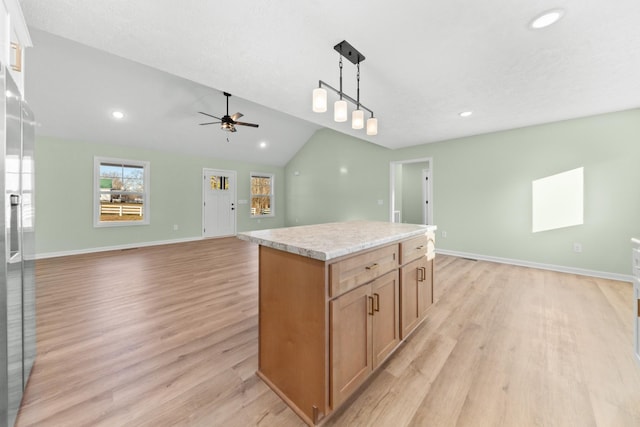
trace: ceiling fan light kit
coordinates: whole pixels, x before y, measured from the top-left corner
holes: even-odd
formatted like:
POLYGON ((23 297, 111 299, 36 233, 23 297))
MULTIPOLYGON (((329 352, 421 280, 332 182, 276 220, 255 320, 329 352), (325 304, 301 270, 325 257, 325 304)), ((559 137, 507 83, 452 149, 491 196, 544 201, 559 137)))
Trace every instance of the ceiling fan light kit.
POLYGON ((360 91, 359 87, 360 75, 360 64, 365 58, 362 54, 345 40, 334 46, 334 48, 340 55, 339 65, 340 75, 339 81, 340 85, 339 90, 334 88, 323 81, 319 79, 318 88, 313 90, 312 105, 313 112, 326 112, 327 108, 327 89, 328 89, 339 95, 340 99, 334 103, 334 121, 339 122, 343 122, 347 121, 348 115, 347 100, 357 107, 352 113, 352 129, 360 129, 364 128, 364 110, 367 110, 371 115, 366 124, 366 134, 372 136, 377 135, 377 120, 374 116, 374 112, 360 103, 359 99, 360 91), (357 95, 355 99, 344 93, 342 89, 342 70, 343 66, 342 61, 343 56, 350 60, 357 68, 357 95))
POLYGON ((236 132, 237 130, 235 126, 238 125, 258 128, 260 126, 257 124, 237 121, 244 114, 238 112, 230 116, 229 113, 229 99, 232 95, 226 92, 223 92, 224 96, 226 96, 226 114, 221 118, 212 115, 204 112, 199 112, 199 113, 215 119, 220 121, 215 122, 201 123, 200 125, 220 124, 222 130, 229 132, 236 132))

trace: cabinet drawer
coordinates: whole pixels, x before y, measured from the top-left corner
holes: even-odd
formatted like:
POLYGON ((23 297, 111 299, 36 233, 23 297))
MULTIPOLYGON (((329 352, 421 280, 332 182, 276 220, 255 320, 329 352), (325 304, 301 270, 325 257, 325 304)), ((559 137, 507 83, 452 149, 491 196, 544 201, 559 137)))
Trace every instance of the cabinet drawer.
POLYGON ((344 259, 329 266, 330 297, 335 297, 370 281, 398 267, 398 253, 399 249, 397 243, 344 259))
POLYGON ((428 238, 426 234, 424 234, 410 239, 401 243, 400 258, 400 263, 403 265, 413 260, 417 259, 426 255, 428 248, 428 238))

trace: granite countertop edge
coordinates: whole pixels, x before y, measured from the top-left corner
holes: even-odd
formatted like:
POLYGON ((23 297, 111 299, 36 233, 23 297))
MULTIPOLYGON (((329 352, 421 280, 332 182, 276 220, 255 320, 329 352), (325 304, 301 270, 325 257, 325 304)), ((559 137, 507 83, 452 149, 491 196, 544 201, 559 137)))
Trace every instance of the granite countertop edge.
MULTIPOLYGON (((267 247, 303 256, 322 261, 327 261, 364 250, 370 249, 420 235, 429 231, 434 231, 438 228, 434 225, 414 225, 416 229, 394 233, 394 234, 365 241, 360 241, 353 244, 347 244, 328 250, 320 250, 293 244, 283 241, 286 239, 276 240, 259 236, 258 234, 264 234, 275 230, 279 232, 286 231, 286 228, 238 233, 237 237, 242 240, 249 241, 267 247)), ((313 226, 302 226, 306 227, 306 231, 313 232, 313 226)), ((319 226, 325 227, 333 224, 319 224, 319 226)), ((301 227, 288 227, 288 229, 298 229, 301 227)), ((353 223, 355 227, 364 223, 353 223)), ((390 223, 380 223, 383 224, 392 224, 390 223)), ((369 222, 366 224, 373 224, 369 222)), ((407 226, 407 224, 401 224, 407 226)))

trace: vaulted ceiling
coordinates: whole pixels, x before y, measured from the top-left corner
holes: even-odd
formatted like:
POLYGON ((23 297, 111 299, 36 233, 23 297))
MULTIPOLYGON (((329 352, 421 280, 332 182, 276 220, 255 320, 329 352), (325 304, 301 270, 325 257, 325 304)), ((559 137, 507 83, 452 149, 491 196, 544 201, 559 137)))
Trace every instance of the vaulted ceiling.
MULTIPOLYGON (((398 148, 470 135, 640 107, 640 2, 633 0, 542 0, 523 2, 500 0, 473 2, 458 0, 404 1, 273 0, 256 2, 120 0, 97 2, 78 0, 23 0, 22 7, 36 45, 27 55, 27 99, 33 104, 44 133, 64 137, 126 139, 133 145, 179 148, 187 152, 284 165, 317 128, 328 127, 389 148, 398 148), (338 87, 338 55, 332 47, 345 38, 367 57, 361 65, 360 100, 375 113, 380 125, 377 137, 332 120, 331 103, 338 98, 329 93, 329 112, 321 114, 311 112, 311 92, 321 80, 338 87), (198 126, 204 119, 197 112, 224 113, 223 90, 232 93, 230 112, 241 111, 246 121, 260 123, 260 129, 242 128, 231 136, 212 126, 198 126), (552 8, 563 8, 565 16, 553 26, 539 30, 528 27, 534 17, 552 8), (119 107, 126 112, 128 122, 118 128, 104 111, 119 107), (470 117, 460 118, 461 111, 474 111, 470 117), (260 141, 268 143, 265 149, 257 148, 260 141)), ((355 98, 356 70, 350 62, 344 61, 344 91, 355 98)))

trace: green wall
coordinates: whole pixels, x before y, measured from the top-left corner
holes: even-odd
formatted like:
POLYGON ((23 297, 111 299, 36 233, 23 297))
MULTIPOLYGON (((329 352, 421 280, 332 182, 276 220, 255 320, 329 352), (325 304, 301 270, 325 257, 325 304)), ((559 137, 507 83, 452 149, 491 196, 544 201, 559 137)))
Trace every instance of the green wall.
POLYGON ((286 167, 287 190, 287 225, 304 224, 353 219, 388 220, 389 186, 389 161, 433 157, 433 202, 434 222, 439 228, 437 246, 446 250, 625 275, 630 274, 629 238, 640 235, 640 198, 638 193, 640 148, 640 109, 626 111, 428 144, 397 150, 390 150, 325 129, 317 132, 286 167), (585 167, 585 224, 578 226, 531 234, 531 181, 581 166, 585 167), (583 253, 573 253, 573 242, 582 243, 583 253), (339 172, 343 165, 349 169, 347 175, 339 172), (382 206, 376 204, 376 198, 384 201, 382 206))
POLYGON ((327 129, 321 129, 315 133, 286 166, 286 221, 288 225, 298 225, 362 219, 389 220, 389 150, 349 136, 327 129), (383 204, 377 204, 380 199, 383 204))
POLYGON ((198 238, 202 236, 202 168, 217 168, 237 171, 237 200, 249 200, 249 172, 275 173, 276 217, 272 218, 250 219, 249 204, 238 205, 237 231, 282 227, 284 223, 284 204, 285 184, 283 177, 283 168, 216 159, 180 155, 173 153, 131 148, 124 146, 69 141, 39 137, 36 141, 36 250, 38 256, 136 244, 198 238), (93 172, 94 156, 99 156, 150 161, 151 178, 150 211, 150 225, 93 228, 93 172), (178 224, 178 231, 173 230, 173 224, 178 224))
POLYGON ((358 219, 389 220, 389 165, 391 161, 432 157, 434 223, 439 227, 437 245, 442 250, 625 275, 630 273, 629 238, 640 235, 640 198, 637 191, 640 173, 636 163, 640 156, 640 109, 626 111, 428 144, 397 150, 391 150, 327 129, 318 130, 284 169, 217 159, 206 159, 119 146, 40 138, 36 142, 36 222, 37 226, 36 249, 38 256, 108 247, 199 238, 201 234, 201 172, 203 167, 237 170, 238 174, 238 200, 249 200, 249 172, 274 172, 276 187, 276 218, 249 219, 248 205, 239 205, 238 231, 358 219), (151 161, 151 224, 147 226, 94 228, 92 223, 93 183, 93 159, 94 155, 151 161), (585 167, 585 224, 578 226, 531 234, 531 181, 581 166, 585 167), (573 242, 582 244, 583 253, 573 253, 573 242), (173 231, 173 224, 179 224, 179 230, 173 231))

